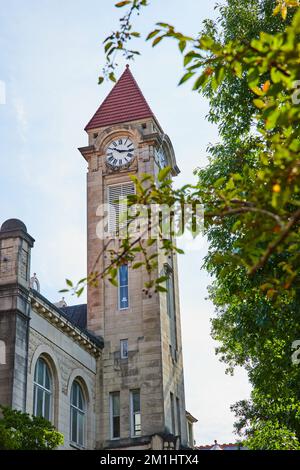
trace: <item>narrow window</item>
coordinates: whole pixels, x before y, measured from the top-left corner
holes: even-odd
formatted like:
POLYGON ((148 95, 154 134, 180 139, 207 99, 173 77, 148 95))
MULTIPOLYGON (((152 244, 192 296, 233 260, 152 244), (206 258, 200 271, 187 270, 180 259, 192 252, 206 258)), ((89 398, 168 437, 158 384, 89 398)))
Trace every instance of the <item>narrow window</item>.
POLYGON ((121 355, 121 359, 127 359, 128 357, 128 339, 122 339, 124 340, 120 340, 120 347, 121 355))
POLYGON ((128 277, 128 266, 127 264, 123 264, 123 265, 119 267, 119 308, 120 310, 129 308, 129 298, 128 277))
POLYGON ((169 318, 169 339, 170 351, 174 359, 176 359, 177 347, 177 329, 176 322, 175 299, 174 286, 173 277, 173 273, 172 269, 167 265, 165 269, 168 277, 166 282, 167 296, 167 311, 169 318))
POLYGON ((33 414, 36 416, 43 417, 50 421, 52 413, 51 414, 52 398, 52 383, 50 371, 48 366, 44 359, 40 357, 37 362, 35 367, 34 382, 34 395, 33 414))
POLYGON ((178 397, 176 397, 176 405, 177 423, 177 435, 181 436, 181 420, 180 405, 180 401, 178 397))
POLYGON ((120 437, 120 392, 114 392, 110 394, 110 411, 111 431, 111 439, 119 439, 120 437))
POLYGON ((70 412, 71 421, 70 426, 71 441, 81 446, 84 446, 85 419, 85 402, 83 393, 80 384, 75 380, 72 385, 71 391, 70 412))
POLYGON ((132 437, 136 437, 141 436, 141 416, 140 395, 140 390, 134 390, 130 392, 131 401, 130 405, 131 411, 131 433, 132 437))
POLYGON ((174 400, 174 396, 172 392, 170 392, 170 397, 171 415, 171 433, 175 435, 176 431, 175 430, 175 410, 174 405, 175 407, 174 400))

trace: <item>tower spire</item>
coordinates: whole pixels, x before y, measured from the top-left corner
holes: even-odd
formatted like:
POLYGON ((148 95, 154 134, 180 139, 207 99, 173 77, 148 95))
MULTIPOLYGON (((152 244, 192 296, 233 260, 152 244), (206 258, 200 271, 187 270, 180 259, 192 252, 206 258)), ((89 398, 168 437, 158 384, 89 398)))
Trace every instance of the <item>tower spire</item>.
POLYGON ((128 64, 127 64, 124 72, 100 106, 85 128, 86 131, 110 125, 147 118, 151 117, 155 119, 155 115, 152 111, 131 72, 128 64))

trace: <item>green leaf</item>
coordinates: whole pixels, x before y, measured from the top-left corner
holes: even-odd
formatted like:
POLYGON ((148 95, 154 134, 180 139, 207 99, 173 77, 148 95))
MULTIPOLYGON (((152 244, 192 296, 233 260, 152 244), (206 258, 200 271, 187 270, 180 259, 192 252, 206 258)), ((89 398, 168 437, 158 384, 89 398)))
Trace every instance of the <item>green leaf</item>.
POLYGON ((104 49, 105 53, 108 51, 113 44, 113 42, 109 41, 111 42, 106 43, 104 49))
POLYGON ((159 182, 163 181, 170 172, 171 170, 170 166, 166 167, 160 170, 157 177, 159 182))
POLYGON ((166 23, 161 22, 157 23, 157 25, 163 27, 163 28, 174 29, 174 27, 167 23, 166 23))
POLYGON ((113 286, 118 287, 118 283, 116 279, 114 278, 109 278, 109 281, 113 286))
POLYGON ((80 297, 82 294, 84 290, 84 287, 82 287, 77 291, 76 292, 77 297, 80 297))
POLYGON ((205 73, 204 73, 200 75, 195 82, 193 88, 193 90, 197 90, 205 84, 208 80, 208 75, 205 73))
POLYGON ((178 86, 182 84, 188 80, 194 75, 196 74, 193 72, 187 72, 181 79, 178 84, 178 86))
POLYGON ((273 11, 273 15, 275 16, 280 13, 281 7, 281 6, 282 5, 278 4, 273 11))
POLYGON ((132 265, 132 269, 137 269, 144 265, 146 263, 142 262, 138 262, 132 265))
POLYGON ((155 38, 152 44, 152 47, 154 47, 162 40, 163 36, 158 36, 160 37, 155 38))
POLYGON ((169 276, 163 275, 165 276, 162 276, 158 278, 157 278, 155 282, 158 284, 165 282, 169 279, 169 276))
POLYGON ((161 30, 160 29, 156 29, 154 30, 148 34, 147 38, 146 36, 146 41, 149 40, 158 34, 161 30))
POLYGON ((259 82, 259 72, 258 68, 250 68, 247 74, 248 82, 250 88, 253 88, 257 86, 259 82))
POLYGON ((71 280, 67 279, 66 280, 66 284, 71 287, 73 287, 73 282, 71 280))
MULTIPOLYGON (((192 61, 190 60, 197 59, 202 59, 202 56, 199 54, 193 51, 189 51, 184 57, 184 65, 185 67, 192 61)), ((194 64, 198 67, 202 66, 201 65, 199 60, 198 64, 194 64)))
POLYGON ((178 46, 181 53, 183 52, 186 47, 186 42, 185 40, 181 40, 180 42, 179 40, 178 46))
POLYGON ((283 7, 282 5, 281 12, 281 13, 283 20, 286 20, 287 14, 287 7, 285 4, 283 7))
POLYGON ((116 82, 116 78, 115 77, 114 72, 111 72, 109 75, 109 79, 114 82, 116 82))
POLYGON ((164 287, 159 285, 158 284, 155 288, 155 289, 157 292, 161 292, 165 293, 169 291, 164 287))
POLYGON ((259 99, 254 99, 253 102, 256 107, 260 109, 264 108, 265 106, 265 102, 263 100, 259 99))

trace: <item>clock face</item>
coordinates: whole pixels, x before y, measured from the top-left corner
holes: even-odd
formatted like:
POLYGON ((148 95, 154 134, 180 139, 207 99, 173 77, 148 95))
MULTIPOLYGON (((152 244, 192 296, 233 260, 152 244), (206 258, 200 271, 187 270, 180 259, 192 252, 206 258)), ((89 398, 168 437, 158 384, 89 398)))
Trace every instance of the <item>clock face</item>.
POLYGON ((115 168, 120 168, 130 164, 134 157, 134 145, 132 141, 127 137, 120 137, 110 142, 107 148, 106 153, 106 160, 109 165, 115 168))
POLYGON ((159 167, 162 168, 166 167, 168 164, 166 156, 163 150, 161 149, 155 151, 155 160, 159 167))

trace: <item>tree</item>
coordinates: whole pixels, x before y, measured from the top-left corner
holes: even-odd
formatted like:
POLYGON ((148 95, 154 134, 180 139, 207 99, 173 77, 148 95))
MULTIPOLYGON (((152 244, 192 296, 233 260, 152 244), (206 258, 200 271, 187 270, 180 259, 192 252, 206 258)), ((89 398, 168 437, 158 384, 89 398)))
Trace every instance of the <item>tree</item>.
POLYGON ((52 450, 63 444, 63 435, 57 431, 51 423, 42 417, 35 417, 17 410, 13 410, 8 407, 0 406, 2 417, 0 420, 0 450, 52 450))
MULTIPOLYGON (((230 371, 238 364, 246 367, 253 387, 252 402, 237 405, 234 410, 239 418, 237 429, 244 432, 251 441, 252 447, 267 446, 265 437, 273 430, 272 438, 279 446, 298 445, 295 439, 300 437, 299 404, 299 370, 291 362, 291 343, 300 336, 299 301, 299 259, 300 183, 299 136, 300 114, 295 86, 299 75, 299 52, 300 14, 298 1, 250 0, 228 0, 226 5, 220 8, 221 17, 217 23, 206 21, 201 33, 196 37, 181 33, 168 23, 159 23, 148 36, 154 47, 167 37, 176 41, 182 54, 185 72, 179 84, 193 80, 193 89, 206 95, 210 102, 209 119, 218 124, 222 143, 209 148, 211 159, 207 168, 196 171, 199 184, 174 191, 166 169, 159 176, 160 186, 148 175, 141 181, 135 180, 138 195, 130 197, 130 203, 195 204, 203 202, 205 210, 205 229, 211 245, 204 265, 216 278, 210 291, 219 316, 213 322, 213 335, 221 344, 218 352, 230 371)), ((107 60, 104 75, 114 80, 115 62, 111 59, 117 51, 123 52, 128 59, 134 57, 137 52, 127 48, 128 40, 140 35, 132 30, 131 20, 134 12, 139 12, 148 5, 146 1, 134 1, 118 2, 117 7, 130 6, 129 13, 122 18, 120 31, 113 32, 105 41, 107 60)), ((137 263, 137 268, 144 265, 149 273, 148 290, 161 291, 165 279, 152 279, 151 274, 156 265, 155 252, 150 258, 141 237, 130 238, 130 234, 122 243, 106 273, 94 273, 94 277, 107 274, 114 284, 118 265, 126 260, 131 263, 137 254, 144 256, 144 261, 137 263)), ((162 236, 160 240, 161 248, 167 253, 178 251, 174 243, 162 236)), ((75 289, 78 293, 82 287, 83 279, 75 289)))

